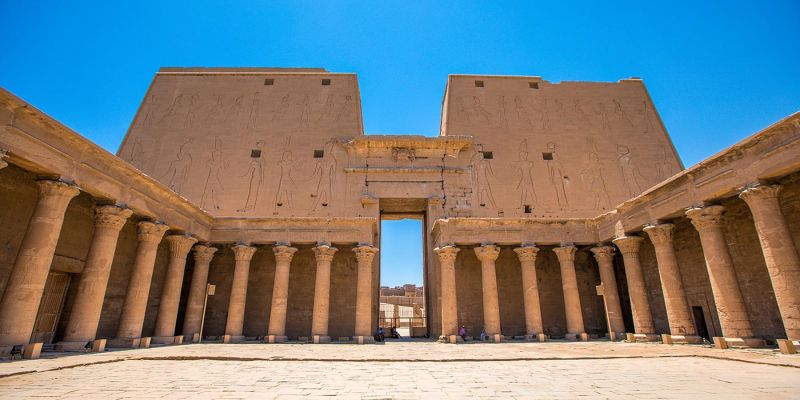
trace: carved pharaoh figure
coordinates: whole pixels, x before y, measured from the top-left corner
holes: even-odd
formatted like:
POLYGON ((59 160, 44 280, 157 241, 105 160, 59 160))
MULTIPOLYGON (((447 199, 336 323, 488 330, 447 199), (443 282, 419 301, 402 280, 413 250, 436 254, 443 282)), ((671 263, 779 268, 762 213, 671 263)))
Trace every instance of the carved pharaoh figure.
POLYGON ((207 161, 208 173, 206 177, 203 193, 201 199, 201 208, 205 208, 207 201, 210 197, 213 208, 217 210, 223 209, 220 200, 223 190, 222 179, 220 175, 221 171, 227 167, 227 162, 223 159, 223 155, 221 149, 221 141, 219 137, 215 137, 215 146, 211 153, 211 158, 207 161))
POLYGON ((605 181, 603 177, 602 167, 597 152, 593 151, 588 154, 588 157, 581 172, 581 178, 584 185, 591 197, 592 209, 605 209, 610 206, 610 202, 606 187, 605 181))
POLYGON ((519 208, 523 210, 526 205, 537 207, 537 201, 534 188, 533 171, 534 163, 528 159, 527 140, 522 140, 519 147, 518 173, 519 177, 516 188, 520 194, 520 201, 519 208))
POLYGON ((487 205, 487 203, 493 208, 497 208, 492 193, 491 183, 490 179, 494 179, 494 174, 490 162, 483 157, 483 152, 477 151, 472 159, 473 183, 473 187, 475 188, 478 204, 482 207, 487 205))
POLYGON ((164 177, 168 187, 177 193, 182 193, 182 187, 188 177, 192 164, 192 155, 188 146, 192 143, 192 138, 186 138, 183 143, 179 148, 178 152, 175 159, 171 161, 168 167, 167 172, 164 177))
POLYGON ((569 206, 564 179, 564 173, 563 164, 558 159, 555 143, 547 143, 548 152, 550 156, 545 162, 548 170, 548 174, 550 182, 556 194, 557 202, 559 208, 562 209, 569 206))
POLYGON ((245 212, 253 210, 257 205, 260 189, 263 183, 264 178, 263 169, 263 162, 261 157, 261 153, 263 145, 263 141, 258 141, 255 146, 260 153, 251 156, 247 171, 242 177, 247 178, 248 191, 244 206, 236 211, 241 212, 245 212))
POLYGON ((294 188, 294 182, 291 175, 293 164, 292 154, 289 150, 289 140, 287 140, 279 164, 280 171, 275 202, 275 207, 281 207, 285 204, 291 212, 293 206, 292 201, 292 195, 294 188))
POLYGON ((639 171, 633 164, 630 149, 626 146, 620 145, 618 148, 618 155, 619 153, 618 161, 621 174, 623 178, 623 182, 627 190, 630 197, 634 197, 640 194, 642 190, 639 181, 639 171))

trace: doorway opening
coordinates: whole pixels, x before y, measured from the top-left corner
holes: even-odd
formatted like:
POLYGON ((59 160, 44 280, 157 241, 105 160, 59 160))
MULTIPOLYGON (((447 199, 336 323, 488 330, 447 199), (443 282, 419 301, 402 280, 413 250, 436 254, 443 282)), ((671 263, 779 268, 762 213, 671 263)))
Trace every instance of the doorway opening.
POLYGON ((692 311, 695 324, 697 331, 698 336, 705 338, 707 340, 711 341, 711 336, 710 338, 708 327, 707 327, 703 309, 701 306, 692 306, 692 311))
POLYGON ((425 298, 424 275, 425 255, 424 214, 405 214, 382 213, 380 232, 380 284, 378 326, 383 328, 387 338, 392 338, 392 333, 396 332, 399 338, 427 337, 428 328, 425 298))

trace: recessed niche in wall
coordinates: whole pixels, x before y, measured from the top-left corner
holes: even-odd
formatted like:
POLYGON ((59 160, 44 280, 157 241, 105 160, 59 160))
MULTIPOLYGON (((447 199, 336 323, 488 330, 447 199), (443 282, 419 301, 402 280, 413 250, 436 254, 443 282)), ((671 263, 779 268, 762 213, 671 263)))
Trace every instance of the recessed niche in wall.
POLYGON ((274 85, 274 79, 270 78, 266 78, 264 81, 264 85, 269 86, 274 85))
POLYGON ((493 152, 491 151, 482 151, 483 157, 485 159, 493 159, 493 152))
POLYGON ((331 80, 329 79, 323 79, 322 78, 321 85, 326 86, 332 85, 331 84, 331 80))
POLYGON ((324 156, 324 150, 314 150, 313 155, 314 158, 323 158, 324 156))
POLYGON ((251 152, 251 158, 260 158, 261 156, 261 150, 259 149, 252 149, 251 152))
POLYGON ((537 82, 529 82, 529 88, 534 89, 539 89, 539 83, 537 82))
POLYGON ((532 207, 529 205, 524 205, 524 213, 528 214, 532 213, 532 207))
POLYGON ((484 81, 480 80, 476 80, 475 83, 474 81, 475 87, 484 87, 484 81))
POLYGON ((546 153, 542 153, 543 160, 553 160, 553 153, 549 152, 544 152, 546 153))

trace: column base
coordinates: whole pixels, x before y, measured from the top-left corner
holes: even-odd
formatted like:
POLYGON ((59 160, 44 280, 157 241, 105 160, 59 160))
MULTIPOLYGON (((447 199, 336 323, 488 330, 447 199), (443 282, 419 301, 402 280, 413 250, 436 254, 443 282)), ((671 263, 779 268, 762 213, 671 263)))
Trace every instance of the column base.
POLYGON ((703 338, 698 336, 690 335, 678 335, 662 334, 662 344, 703 344, 703 338))
POLYGON ((460 336, 456 335, 442 335, 444 336, 440 336, 437 342, 441 343, 450 344, 454 344, 459 343, 465 341, 460 336))
POLYGON ((353 339, 357 344, 371 344, 375 343, 375 341, 373 336, 354 336, 353 339))
POLYGON ((283 343, 288 341, 288 337, 287 336, 269 335, 265 338, 266 343, 274 344, 279 343, 283 343))
POLYGON ((150 343, 150 337, 147 338, 115 338, 107 341, 107 347, 112 348, 128 348, 132 349, 139 348, 145 348, 149 347, 150 343), (146 346, 142 345, 146 344, 146 346))
POLYGON ((331 337, 326 335, 313 335, 312 340, 313 343, 315 344, 330 343, 331 341, 331 337))
POLYGON ((658 342, 662 339, 660 335, 650 333, 644 334, 646 333, 627 333, 627 340, 632 343, 639 342, 658 342))
POLYGON ((564 337, 568 340, 583 341, 588 341, 589 337, 587 333, 583 332, 581 333, 567 333, 564 337))
POLYGON ((797 348, 798 344, 794 341, 786 339, 777 339, 777 342, 780 352, 784 354, 797 354, 797 348))
POLYGON ((626 339, 626 333, 624 332, 608 332, 608 336, 609 340, 613 342, 616 341, 622 341, 626 339))
POLYGON ((43 343, 29 343, 24 346, 23 350, 22 359, 39 359, 43 345, 43 343))
POLYGON ((548 336, 542 333, 538 333, 540 334, 528 334, 524 336, 524 340, 529 341, 535 341, 544 342, 548 340, 548 336))
MULTIPOLYGON (((191 343, 200 343, 201 339, 200 341, 201 338, 199 333, 195 333, 191 335, 191 343)), ((189 335, 184 335, 187 336, 189 335)))
POLYGON ((501 334, 496 334, 492 335, 489 335, 488 340, 494 343, 500 343, 504 341, 505 341, 505 337, 501 334))
POLYGON ((735 348, 762 348, 766 346, 766 342, 764 340, 757 338, 738 338, 718 337, 714 337, 713 342, 715 347, 720 349, 735 348))
POLYGON ((175 336, 157 336, 152 338, 151 342, 157 344, 173 344, 178 345, 183 344, 184 336, 182 335, 175 336))
POLYGON ((245 336, 241 335, 237 336, 229 335, 223 335, 222 339, 224 344, 236 343, 240 343, 245 341, 246 340, 245 336))

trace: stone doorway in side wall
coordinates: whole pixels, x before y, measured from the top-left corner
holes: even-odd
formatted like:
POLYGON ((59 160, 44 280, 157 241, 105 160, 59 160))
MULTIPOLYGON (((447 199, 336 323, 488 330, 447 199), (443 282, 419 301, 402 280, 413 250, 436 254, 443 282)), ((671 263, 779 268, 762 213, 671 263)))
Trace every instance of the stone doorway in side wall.
POLYGON ((381 199, 379 291, 379 305, 377 326, 383 328, 388 341, 398 340, 392 337, 393 328, 401 340, 428 337, 428 319, 425 282, 426 239, 425 232, 426 221, 425 208, 426 200, 415 201, 407 199, 381 199))

